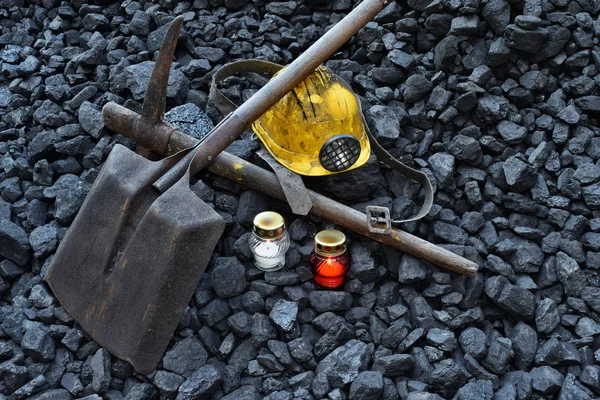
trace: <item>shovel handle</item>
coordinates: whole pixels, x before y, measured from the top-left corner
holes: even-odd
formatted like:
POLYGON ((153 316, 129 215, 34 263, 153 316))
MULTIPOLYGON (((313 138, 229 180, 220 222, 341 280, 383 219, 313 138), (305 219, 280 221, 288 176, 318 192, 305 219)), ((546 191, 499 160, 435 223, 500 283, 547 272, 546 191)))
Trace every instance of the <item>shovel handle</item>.
MULTIPOLYGON (((153 187, 161 193, 163 193, 176 183, 180 179, 192 168, 191 165, 197 154, 202 151, 206 151, 203 142, 208 138, 219 133, 223 129, 222 135, 231 130, 235 131, 241 129, 240 123, 239 119, 235 119, 233 114, 229 114, 222 120, 202 139, 193 145, 194 148, 189 151, 175 166, 170 169, 162 176, 153 183, 153 187)), ((209 162, 213 160, 210 155, 209 162)))
POLYGON ((180 179, 184 176, 190 164, 194 157, 195 153, 194 151, 190 151, 185 155, 171 168, 163 175, 153 183, 153 187, 161 193, 164 193, 180 179))

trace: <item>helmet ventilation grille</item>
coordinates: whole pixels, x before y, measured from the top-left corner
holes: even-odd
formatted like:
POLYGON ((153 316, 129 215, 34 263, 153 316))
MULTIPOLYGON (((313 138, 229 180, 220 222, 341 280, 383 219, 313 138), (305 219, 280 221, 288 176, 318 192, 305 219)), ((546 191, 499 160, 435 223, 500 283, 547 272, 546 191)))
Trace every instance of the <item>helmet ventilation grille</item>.
POLYGON ((360 143, 357 139, 350 135, 345 134, 333 137, 326 142, 321 149, 319 156, 321 165, 327 170, 333 172, 339 172, 349 169, 358 159, 361 152, 360 143))

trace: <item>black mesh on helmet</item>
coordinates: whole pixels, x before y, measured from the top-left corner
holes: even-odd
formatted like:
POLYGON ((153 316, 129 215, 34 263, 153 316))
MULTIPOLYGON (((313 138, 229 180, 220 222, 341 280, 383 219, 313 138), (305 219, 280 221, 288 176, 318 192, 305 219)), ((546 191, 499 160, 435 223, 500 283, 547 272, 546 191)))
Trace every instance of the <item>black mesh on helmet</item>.
POLYGON ((327 141, 321 148, 319 156, 321 165, 327 170, 333 172, 338 172, 343 171, 351 167, 358 159, 361 152, 360 143, 357 139, 350 135, 345 134, 336 136, 327 141))

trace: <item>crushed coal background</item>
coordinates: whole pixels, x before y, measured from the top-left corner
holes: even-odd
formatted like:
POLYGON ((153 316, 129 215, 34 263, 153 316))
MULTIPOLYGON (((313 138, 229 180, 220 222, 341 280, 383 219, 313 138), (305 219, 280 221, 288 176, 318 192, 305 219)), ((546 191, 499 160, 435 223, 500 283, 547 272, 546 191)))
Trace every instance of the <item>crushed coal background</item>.
MULTIPOLYGON (((355 5, 352 0, 275 2, 232 0, 86 2, 82 0, 0 0, 0 399, 262 399, 402 400, 467 399, 590 399, 600 395, 600 287, 600 131, 596 120, 600 107, 599 3, 591 0, 408 0, 410 8, 393 3, 326 63, 359 93, 365 117, 375 135, 390 152, 431 175, 436 187, 435 204, 427 219, 403 228, 479 263, 481 270, 474 279, 456 275, 349 232, 352 267, 342 292, 317 291, 308 264, 314 233, 333 224, 311 217, 293 217, 286 205, 219 177, 201 174, 191 189, 226 218, 227 228, 156 373, 144 377, 94 343, 58 303, 42 280, 53 255, 114 144, 135 145, 131 140, 104 128, 100 108, 111 100, 139 112, 155 57, 168 24, 177 14, 185 17, 169 86, 167 119, 192 136, 201 137, 220 117, 207 100, 212 73, 226 61, 254 57, 287 65, 355 5), (253 216, 263 210, 279 210, 287 219, 292 242, 284 270, 265 274, 253 267, 247 243, 253 216)), ((423 197, 418 188, 372 158, 366 166, 350 173, 306 180, 308 184, 362 211, 368 204, 390 206, 394 218, 412 214, 423 197)), ((230 80, 226 94, 240 103, 253 94, 265 78, 250 74, 230 80)), ((252 161, 258 144, 247 134, 227 150, 252 161)))

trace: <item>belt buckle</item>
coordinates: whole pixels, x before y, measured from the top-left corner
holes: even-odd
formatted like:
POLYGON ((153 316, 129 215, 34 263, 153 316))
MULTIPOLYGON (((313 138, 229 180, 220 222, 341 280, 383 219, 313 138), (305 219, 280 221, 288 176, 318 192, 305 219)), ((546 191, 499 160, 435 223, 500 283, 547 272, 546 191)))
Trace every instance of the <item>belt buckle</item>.
POLYGON ((387 235, 391 235, 392 231, 392 226, 391 222, 390 211, 387 207, 377 206, 367 206, 366 208, 367 220, 369 232, 379 234, 387 235))

